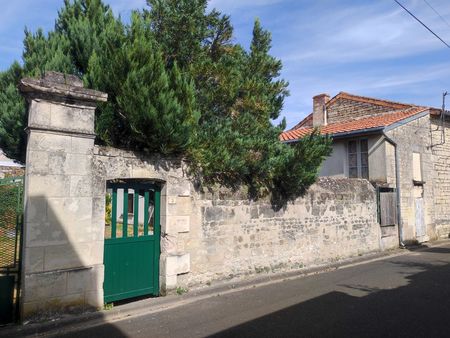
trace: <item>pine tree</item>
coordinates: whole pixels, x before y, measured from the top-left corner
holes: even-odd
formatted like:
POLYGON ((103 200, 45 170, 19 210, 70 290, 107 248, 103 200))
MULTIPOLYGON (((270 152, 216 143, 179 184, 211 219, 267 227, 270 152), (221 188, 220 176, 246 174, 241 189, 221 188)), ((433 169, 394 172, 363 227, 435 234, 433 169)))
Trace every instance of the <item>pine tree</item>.
POLYGON ((192 170, 206 184, 218 184, 236 187, 243 184, 248 186, 251 194, 255 196, 271 192, 275 201, 284 201, 298 197, 316 179, 319 166, 330 151, 330 140, 315 133, 293 146, 280 143, 277 137, 285 127, 285 120, 274 126, 273 121, 279 118, 285 98, 288 94, 288 83, 280 78, 282 62, 270 55, 271 34, 262 28, 259 19, 255 21, 252 40, 248 50, 233 41, 233 30, 230 17, 215 10, 207 12, 207 0, 147 0, 148 8, 141 11, 134 11, 129 24, 125 24, 100 0, 65 0, 63 8, 59 11, 54 30, 45 35, 41 29, 34 33, 25 31, 23 67, 16 63, 7 71, 0 74, 0 145, 9 156, 23 160, 25 139, 23 129, 26 124, 25 103, 18 93, 17 84, 22 76, 40 76, 47 70, 61 71, 82 77, 86 86, 108 93, 108 102, 101 104, 96 111, 96 126, 97 142, 140 151, 180 155, 190 162, 192 170))
POLYGON ((21 96, 17 88, 17 85, 23 75, 23 68, 15 61, 6 72, 0 73, 0 147, 7 157, 18 160, 24 163, 25 157, 26 136, 23 130, 26 119, 26 113, 25 101, 21 96))

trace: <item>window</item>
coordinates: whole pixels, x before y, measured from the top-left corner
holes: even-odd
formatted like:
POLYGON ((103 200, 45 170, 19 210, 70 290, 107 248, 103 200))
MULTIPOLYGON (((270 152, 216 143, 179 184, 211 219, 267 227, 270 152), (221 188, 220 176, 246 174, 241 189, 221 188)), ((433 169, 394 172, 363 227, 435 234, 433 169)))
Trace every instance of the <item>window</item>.
POLYGON ((415 153, 414 151, 413 156, 413 180, 419 182, 423 181, 422 180, 421 163, 421 154, 419 153, 415 153))
POLYGON ((353 140, 348 142, 348 176, 351 178, 363 178, 368 179, 369 177, 368 148, 368 141, 366 138, 361 140, 353 140))

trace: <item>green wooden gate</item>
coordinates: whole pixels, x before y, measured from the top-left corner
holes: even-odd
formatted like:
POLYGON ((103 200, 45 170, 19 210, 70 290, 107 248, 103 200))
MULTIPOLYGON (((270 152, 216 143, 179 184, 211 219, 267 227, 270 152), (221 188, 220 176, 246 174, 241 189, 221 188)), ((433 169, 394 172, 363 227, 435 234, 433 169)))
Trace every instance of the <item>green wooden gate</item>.
POLYGON ((105 277, 104 282, 104 299, 105 303, 146 295, 159 295, 159 270, 160 248, 160 187, 154 184, 144 182, 114 181, 107 184, 105 237, 104 254, 105 277))
POLYGON ((23 209, 23 177, 9 177, 11 178, 0 179, 0 325, 9 323, 18 320, 19 308, 20 273, 21 263, 20 264, 21 252, 20 251, 23 209))

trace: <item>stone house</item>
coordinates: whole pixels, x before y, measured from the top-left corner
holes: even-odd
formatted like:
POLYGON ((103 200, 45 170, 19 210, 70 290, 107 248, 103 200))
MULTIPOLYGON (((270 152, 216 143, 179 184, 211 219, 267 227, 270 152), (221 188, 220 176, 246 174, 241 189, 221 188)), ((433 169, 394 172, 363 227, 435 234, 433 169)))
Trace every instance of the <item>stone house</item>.
POLYGON ((320 133, 329 135, 332 139, 333 152, 329 158, 324 161, 319 176, 357 178, 368 179, 378 190, 379 219, 387 212, 391 214, 391 222, 381 227, 383 236, 393 238, 397 236, 401 243, 421 242, 440 237, 448 237, 450 232, 450 214, 448 206, 450 202, 450 160, 449 117, 439 109, 366 97, 341 92, 332 98, 325 93, 313 97, 313 112, 291 129, 281 134, 280 139, 287 143, 294 143, 311 133, 315 127, 320 129, 320 133), (386 205, 380 202, 380 196, 390 191, 393 197, 389 212, 386 205))

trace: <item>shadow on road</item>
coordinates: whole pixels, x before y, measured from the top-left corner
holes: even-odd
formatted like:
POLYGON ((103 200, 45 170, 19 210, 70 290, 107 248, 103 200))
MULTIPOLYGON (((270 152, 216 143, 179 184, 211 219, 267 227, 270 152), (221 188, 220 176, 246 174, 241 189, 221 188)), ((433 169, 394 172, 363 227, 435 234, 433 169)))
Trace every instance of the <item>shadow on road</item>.
POLYGON ((444 253, 450 253, 450 248, 444 247, 430 247, 428 248, 420 250, 423 252, 434 253, 446 254, 444 253))
MULTIPOLYGON (((368 294, 362 297, 355 297, 342 292, 332 292, 225 330, 213 335, 213 337, 368 337, 448 337, 450 333, 450 264, 435 265, 409 262, 390 262, 400 266, 417 268, 417 273, 406 277, 408 284, 394 289, 381 290, 364 288, 368 294)), ((429 252, 447 253, 450 249, 442 248, 430 248, 429 252)), ((346 286, 352 289, 356 286, 346 286)))

